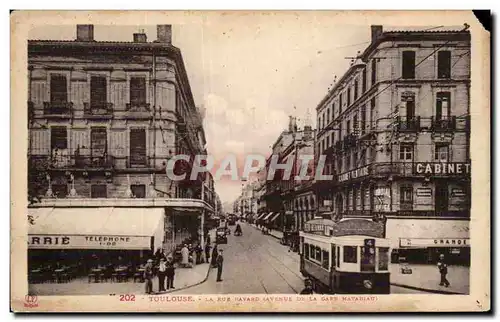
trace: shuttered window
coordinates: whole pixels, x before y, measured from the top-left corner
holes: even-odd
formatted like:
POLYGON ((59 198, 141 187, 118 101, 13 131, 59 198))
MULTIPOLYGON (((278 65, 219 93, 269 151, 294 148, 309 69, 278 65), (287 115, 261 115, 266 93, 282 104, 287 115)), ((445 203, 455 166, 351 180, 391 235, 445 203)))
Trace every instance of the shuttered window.
POLYGON ((130 167, 139 167, 147 165, 146 158, 146 133, 145 129, 130 129, 130 167))
POLYGON ((90 95, 91 105, 92 108, 103 108, 106 106, 107 98, 107 84, 106 77, 102 76, 91 76, 91 91, 90 95))
POLYGON ((67 85, 66 76, 64 75, 56 74, 52 74, 50 78, 50 98, 52 103, 63 103, 67 102, 68 95, 67 90, 67 85))
POLYGON ((52 127, 51 130, 51 149, 67 149, 68 144, 67 139, 67 131, 66 127, 52 127))
POLYGON ((131 105, 136 106, 145 105, 146 103, 146 79, 143 77, 132 77, 130 81, 130 101, 131 105))

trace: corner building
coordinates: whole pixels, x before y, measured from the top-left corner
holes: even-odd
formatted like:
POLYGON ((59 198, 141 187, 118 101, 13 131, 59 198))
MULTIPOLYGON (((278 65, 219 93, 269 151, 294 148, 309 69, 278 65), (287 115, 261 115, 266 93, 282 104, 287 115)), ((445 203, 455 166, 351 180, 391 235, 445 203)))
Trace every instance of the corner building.
POLYGON ((400 259, 421 263, 434 263, 440 253, 444 253, 451 263, 470 265, 469 225, 471 192, 470 142, 470 34, 467 30, 445 31, 396 31, 384 32, 382 26, 371 26, 372 41, 317 107, 318 129, 316 150, 327 155, 326 172, 333 175, 332 181, 318 182, 318 205, 331 211, 333 218, 352 217, 368 217, 386 222, 386 237, 392 239, 393 261, 400 259))

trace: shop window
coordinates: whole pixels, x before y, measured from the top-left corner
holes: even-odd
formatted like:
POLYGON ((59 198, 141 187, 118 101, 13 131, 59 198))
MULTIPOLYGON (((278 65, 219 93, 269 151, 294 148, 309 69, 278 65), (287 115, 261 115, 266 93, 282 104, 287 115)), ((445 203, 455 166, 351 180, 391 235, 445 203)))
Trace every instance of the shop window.
POLYGON ((322 250, 322 266, 324 269, 328 269, 329 267, 329 252, 325 250, 322 250))
POLYGON ((357 263, 357 246, 343 246, 343 250, 344 254, 343 257, 343 261, 346 263, 357 263))
POLYGON ((399 159, 402 161, 412 161, 413 159, 413 145, 411 144, 401 144, 400 146, 399 155, 399 159))
POLYGON ((131 185, 131 190, 134 198, 145 198, 146 196, 146 189, 145 185, 131 185))
POLYGON ((413 51, 403 51, 402 56, 402 78, 405 79, 414 79, 415 77, 415 52, 413 51))
POLYGON ((67 83, 66 76, 64 75, 56 74, 52 74, 50 78, 50 97, 51 103, 63 103, 67 102, 68 95, 67 90, 67 83))
POLYGON ((380 271, 384 270, 388 270, 389 260, 389 248, 381 247, 380 249, 379 247, 379 251, 378 270, 380 271))
POLYGON ((66 184, 54 184, 51 186, 53 194, 57 198, 66 198, 68 195, 69 194, 68 189, 68 185, 66 184))
POLYGON ((438 54, 438 78, 450 78, 451 76, 451 52, 449 51, 439 51, 438 54))
POLYGON ((91 185, 91 198, 107 198, 107 185, 103 184, 93 184, 95 185, 91 185))
POLYGON ((57 149, 67 149, 67 131, 66 127, 62 126, 53 126, 55 127, 51 127, 51 148, 52 150, 57 149))
POLYGON ((449 158, 449 145, 447 144, 440 143, 436 143, 435 148, 435 160, 439 162, 448 162, 449 158))
POLYGON ((142 106, 146 104, 146 81, 145 77, 132 77, 130 80, 130 104, 133 106, 142 106))

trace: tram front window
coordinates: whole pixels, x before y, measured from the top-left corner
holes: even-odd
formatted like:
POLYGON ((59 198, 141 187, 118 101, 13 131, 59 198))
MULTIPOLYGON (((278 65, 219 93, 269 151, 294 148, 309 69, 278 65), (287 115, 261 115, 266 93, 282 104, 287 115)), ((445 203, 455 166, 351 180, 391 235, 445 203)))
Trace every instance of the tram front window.
POLYGON ((375 270, 375 243, 374 239, 365 239, 365 242, 363 247, 361 247, 361 271, 367 272, 374 272, 375 270))

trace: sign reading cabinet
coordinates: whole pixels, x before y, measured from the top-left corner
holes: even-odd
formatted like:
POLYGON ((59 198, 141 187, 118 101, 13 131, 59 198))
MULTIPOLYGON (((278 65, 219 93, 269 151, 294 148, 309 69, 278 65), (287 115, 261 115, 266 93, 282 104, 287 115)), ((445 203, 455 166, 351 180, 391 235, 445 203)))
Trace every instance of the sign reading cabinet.
POLYGON ((414 163, 414 174, 425 175, 466 175, 470 174, 470 164, 466 163, 439 163, 419 162, 414 163))

